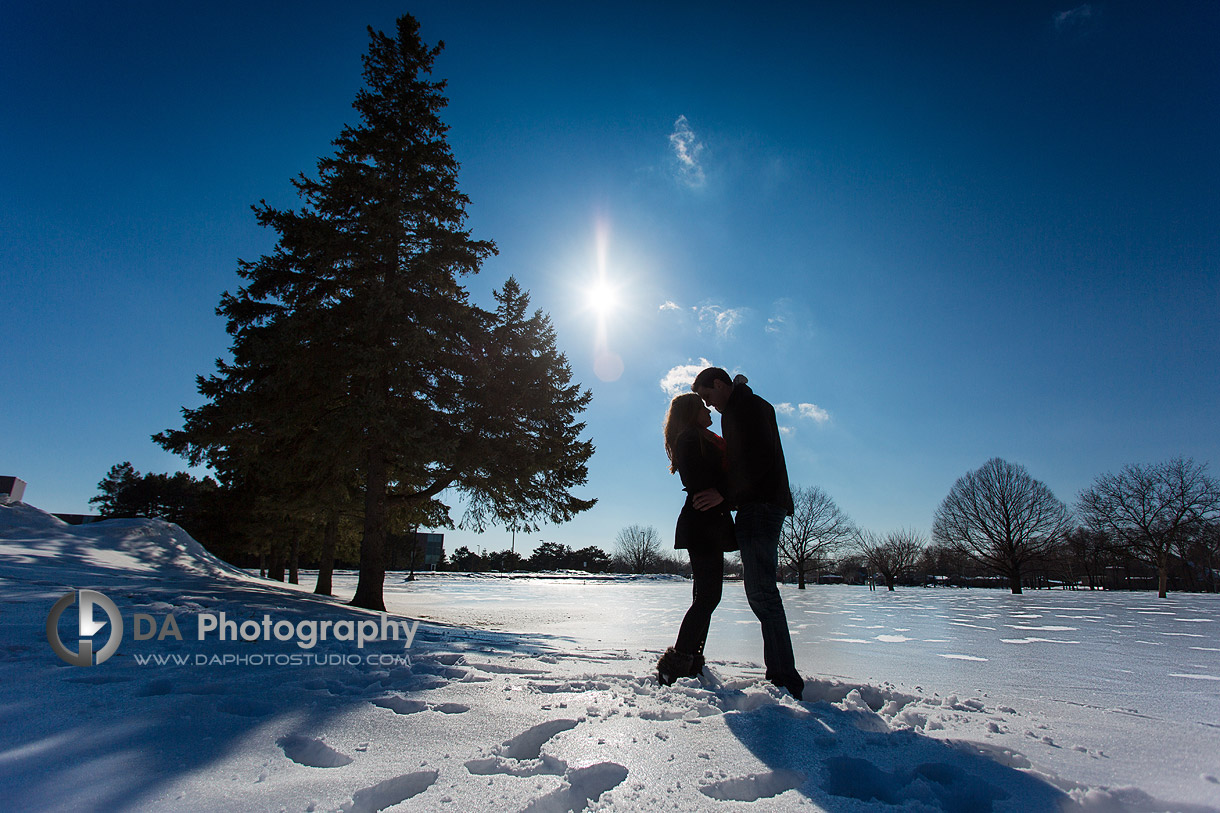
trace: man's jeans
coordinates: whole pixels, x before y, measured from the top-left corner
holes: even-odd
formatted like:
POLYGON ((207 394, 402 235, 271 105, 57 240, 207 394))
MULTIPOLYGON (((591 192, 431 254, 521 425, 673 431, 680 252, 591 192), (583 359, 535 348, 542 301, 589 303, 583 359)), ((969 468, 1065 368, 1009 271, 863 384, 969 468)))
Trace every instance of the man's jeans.
POLYGON ((786 515, 784 509, 761 503, 752 503, 740 506, 736 518, 736 537, 740 547, 746 595, 752 610, 761 623, 767 679, 779 683, 798 676, 786 617, 776 580, 779 538, 786 515))
POLYGON ((690 550, 689 555, 693 579, 693 599, 681 625, 674 648, 683 654, 703 655, 712 616, 721 598, 724 573, 724 554, 720 550, 710 551, 690 550))

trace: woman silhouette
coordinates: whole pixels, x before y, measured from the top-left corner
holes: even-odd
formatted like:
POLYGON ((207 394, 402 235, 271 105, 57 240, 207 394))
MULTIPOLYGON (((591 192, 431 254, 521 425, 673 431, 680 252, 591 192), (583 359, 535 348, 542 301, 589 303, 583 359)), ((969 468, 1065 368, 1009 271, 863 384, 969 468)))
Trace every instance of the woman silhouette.
POLYGON ((724 440, 709 430, 711 414, 701 398, 692 392, 675 397, 669 406, 664 427, 665 450, 670 461, 670 472, 679 474, 686 496, 675 530, 675 548, 688 550, 693 576, 693 601, 682 622, 675 645, 667 649, 657 665, 659 683, 669 685, 681 677, 695 677, 702 673, 704 662, 703 652, 713 612, 721 599, 725 552, 737 550, 732 517, 727 502, 703 511, 693 508, 692 496, 711 487, 728 494, 724 440))

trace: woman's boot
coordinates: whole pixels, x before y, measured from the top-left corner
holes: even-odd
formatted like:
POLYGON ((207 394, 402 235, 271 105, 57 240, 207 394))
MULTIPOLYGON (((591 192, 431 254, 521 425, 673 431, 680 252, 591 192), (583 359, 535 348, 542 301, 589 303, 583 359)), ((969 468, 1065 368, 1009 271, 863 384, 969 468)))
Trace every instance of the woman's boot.
POLYGON ((681 652, 670 646, 657 663, 658 680, 661 685, 666 686, 670 685, 680 677, 691 676, 695 655, 681 652))

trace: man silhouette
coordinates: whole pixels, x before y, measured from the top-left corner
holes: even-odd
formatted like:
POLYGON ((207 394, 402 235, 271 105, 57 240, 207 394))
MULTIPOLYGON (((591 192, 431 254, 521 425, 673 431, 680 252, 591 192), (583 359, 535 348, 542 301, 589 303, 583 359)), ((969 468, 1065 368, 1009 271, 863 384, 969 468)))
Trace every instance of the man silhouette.
POLYGON ((762 628, 766 678, 801 700, 805 683, 797 671, 786 616, 776 581, 779 538, 785 518, 795 511, 773 406, 748 388, 744 375, 732 380, 724 369, 711 367, 699 372, 691 389, 723 416, 721 424, 728 466, 729 494, 710 488, 695 495, 691 503, 697 510, 707 510, 727 500, 736 510, 736 534, 741 553, 747 599, 762 628))

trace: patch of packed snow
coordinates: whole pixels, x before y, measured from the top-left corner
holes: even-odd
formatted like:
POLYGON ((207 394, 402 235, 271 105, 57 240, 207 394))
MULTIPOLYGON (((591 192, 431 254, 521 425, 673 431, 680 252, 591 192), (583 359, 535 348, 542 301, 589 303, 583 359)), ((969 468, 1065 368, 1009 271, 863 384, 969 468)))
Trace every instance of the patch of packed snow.
MULTIPOLYGON (((336 573, 336 599, 311 595, 312 577, 299 587, 267 582, 214 559, 177 526, 140 519, 71 527, 27 505, 0 506, 0 731, 0 798, 14 810, 557 811, 738 810, 1220 812, 1220 698, 1220 602, 1216 596, 1056 592, 1012 596, 996 591, 925 589, 874 592, 840 585, 783 591, 798 660, 808 682, 801 702, 762 679, 760 636, 738 584, 729 583, 712 626, 706 675, 660 688, 652 673, 656 658, 674 637, 689 598, 689 581, 547 574, 548 578, 388 574, 385 598, 393 621, 406 624, 399 639, 358 642, 335 631, 388 629, 380 615, 343 605, 355 588, 355 574, 336 573), (67 592, 93 589, 114 600, 127 627, 115 656, 96 666, 72 667, 55 656, 47 640, 47 613, 67 592), (237 629, 284 630, 283 640, 198 639, 200 624, 223 615, 237 629), (161 622, 172 614, 182 635, 135 639, 131 624, 137 613, 161 622), (333 635, 307 648, 289 632, 324 623, 333 635)), ((61 617, 58 631, 69 646, 78 638, 74 608, 61 617)))

